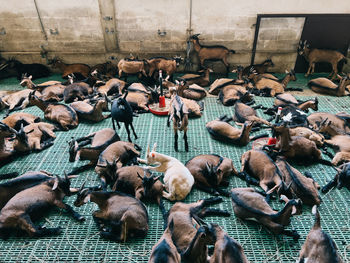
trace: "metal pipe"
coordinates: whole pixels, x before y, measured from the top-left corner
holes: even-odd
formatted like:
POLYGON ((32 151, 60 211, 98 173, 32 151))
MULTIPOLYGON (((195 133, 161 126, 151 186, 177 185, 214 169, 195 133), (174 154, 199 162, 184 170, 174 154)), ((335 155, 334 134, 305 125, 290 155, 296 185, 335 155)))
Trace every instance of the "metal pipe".
POLYGON ((34 2, 37 13, 39 20, 42 31, 42 32, 44 35, 44 37, 46 41, 48 40, 48 36, 47 35, 42 21, 39 11, 36 0, 33 0, 34 2))

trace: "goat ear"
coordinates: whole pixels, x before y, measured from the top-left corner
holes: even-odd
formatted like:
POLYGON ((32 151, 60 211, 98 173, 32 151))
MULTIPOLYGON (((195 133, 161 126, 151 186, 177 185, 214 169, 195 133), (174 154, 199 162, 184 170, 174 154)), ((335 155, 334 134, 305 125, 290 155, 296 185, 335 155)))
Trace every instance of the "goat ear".
POLYGON ((297 209, 293 204, 292 208, 292 212, 291 215, 295 215, 297 213, 297 209))
POLYGON ((208 171, 209 173, 211 171, 210 166, 208 162, 206 162, 206 168, 208 171))
POLYGON ((84 201, 82 202, 86 203, 90 201, 90 194, 88 194, 84 199, 84 201))
POLYGON ((57 189, 58 187, 59 179, 57 178, 55 178, 55 180, 54 184, 52 188, 53 191, 57 189))
POLYGON ((149 156, 150 152, 150 146, 148 144, 146 156, 149 156))
POLYGON ((154 143, 152 150, 152 152, 155 152, 156 151, 157 143, 154 143))
POLYGON ((28 78, 31 80, 32 79, 32 75, 31 74, 28 78))
POLYGON ((79 189, 75 188, 70 188, 70 193, 74 194, 79 192, 79 189))
POLYGON ((315 215, 316 215, 317 211, 317 205, 314 205, 312 208, 312 214, 315 215))
POLYGON ((285 73, 288 74, 290 72, 287 70, 285 70, 285 73))

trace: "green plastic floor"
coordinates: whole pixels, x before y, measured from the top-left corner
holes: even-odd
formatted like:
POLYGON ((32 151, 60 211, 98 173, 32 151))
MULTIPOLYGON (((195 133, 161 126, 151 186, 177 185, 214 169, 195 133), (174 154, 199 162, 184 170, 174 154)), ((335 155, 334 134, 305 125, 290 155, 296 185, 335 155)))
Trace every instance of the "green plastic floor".
MULTIPOLYGON (((64 233, 55 237, 35 239, 14 237, 6 241, 0 240, 0 262, 147 262, 152 247, 163 233, 161 212, 155 204, 146 204, 149 215, 149 233, 145 239, 132 240, 123 244, 102 240, 90 214, 97 208, 93 203, 74 209, 86 217, 85 223, 78 223, 61 211, 56 211, 45 217, 42 221, 48 227, 62 226, 64 233)), ((218 103, 215 98, 205 98, 205 111, 201 118, 190 121, 188 134, 190 149, 188 153, 184 152, 183 142, 179 139, 179 146, 180 152, 176 153, 173 149, 173 134, 171 129, 166 127, 166 118, 155 116, 151 114, 144 114, 135 119, 134 125, 139 138, 136 142, 143 148, 142 157, 144 157, 147 146, 157 142, 159 152, 173 156, 184 162, 196 155, 207 153, 216 153, 232 159, 237 169, 240 169, 240 158, 242 153, 251 148, 250 144, 245 147, 237 147, 212 140, 205 128, 205 123, 224 114, 233 114, 233 107, 225 107, 218 103)), ((229 218, 211 217, 207 218, 206 222, 216 222, 243 246, 248 259, 252 262, 295 262, 300 248, 313 224, 313 218, 311 214, 311 208, 304 206, 303 214, 292 219, 290 228, 295 228, 301 236, 299 242, 294 242, 291 238, 271 235, 263 228, 255 223, 243 222, 234 216, 230 198, 225 198, 223 203, 215 206, 229 211, 233 214, 229 218)), ((106 127, 112 127, 111 120, 107 119, 97 124, 80 123, 77 128, 68 132, 56 132, 57 137, 52 147, 40 153, 35 153, 22 157, 0 169, 0 173, 16 171, 23 173, 30 170, 46 170, 52 173, 62 175, 64 171, 70 171, 73 167, 82 165, 84 162, 69 163, 67 141, 73 137, 78 138, 106 127)), ((332 191, 325 195, 321 194, 323 202, 320 207, 323 229, 331 235, 338 247, 340 253, 345 262, 350 262, 350 213, 349 208, 350 192, 346 189, 332 191)), ((348 111, 350 104, 348 97, 340 98, 320 96, 319 110, 330 112, 348 111)), ((334 170, 322 165, 314 165, 307 167, 297 167, 302 171, 310 171, 321 187, 334 176, 334 170)), ((87 179, 87 186, 98 185, 99 181, 93 170, 89 170, 72 180, 72 185, 77 188, 87 179)), ((184 202, 191 202, 210 196, 194 188, 184 202)), ((19 89, 18 81, 14 79, 0 81, 0 89, 19 89)), ((246 183, 238 178, 231 177, 230 182, 230 187, 245 187, 246 183)), ((306 87, 307 80, 298 73, 298 81, 292 83, 291 87, 306 87)), ((257 104, 269 105, 273 104, 273 98, 264 98, 256 97, 257 104)), ((23 111, 43 117, 42 112, 36 107, 30 107, 23 111)), ((119 133, 123 140, 127 139, 125 128, 120 128, 119 133)), ((273 199, 272 206, 277 209, 281 208, 282 204, 273 199)), ((73 204, 75 197, 65 198, 66 203, 73 204)), ((166 201, 165 205, 168 210, 172 204, 166 201)), ((57 75, 48 79, 60 79, 57 75)), ((264 116, 260 109, 257 114, 264 116)), ((2 111, 0 118, 4 115, 2 111)))

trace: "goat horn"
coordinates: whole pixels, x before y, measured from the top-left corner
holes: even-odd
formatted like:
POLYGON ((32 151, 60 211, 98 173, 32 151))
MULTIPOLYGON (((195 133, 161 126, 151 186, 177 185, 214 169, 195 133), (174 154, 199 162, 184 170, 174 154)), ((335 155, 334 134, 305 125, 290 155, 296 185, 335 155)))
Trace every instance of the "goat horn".
POLYGON ((80 193, 84 188, 87 180, 85 180, 83 184, 80 186, 79 191, 80 193))

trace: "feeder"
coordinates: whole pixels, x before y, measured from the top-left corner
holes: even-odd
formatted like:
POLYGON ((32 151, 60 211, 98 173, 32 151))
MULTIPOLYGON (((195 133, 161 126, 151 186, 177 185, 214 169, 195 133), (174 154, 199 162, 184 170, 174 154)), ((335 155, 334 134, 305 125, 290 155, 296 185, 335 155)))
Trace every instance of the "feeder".
POLYGON ((156 103, 149 105, 149 108, 150 112, 154 114, 159 116, 163 116, 168 115, 170 100, 165 98, 164 93, 163 95, 162 78, 162 72, 160 69, 159 74, 160 90, 159 103, 156 103))

